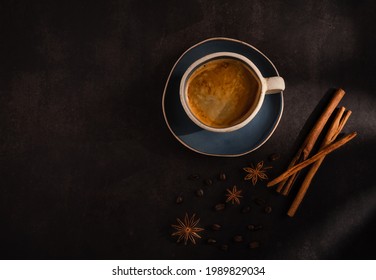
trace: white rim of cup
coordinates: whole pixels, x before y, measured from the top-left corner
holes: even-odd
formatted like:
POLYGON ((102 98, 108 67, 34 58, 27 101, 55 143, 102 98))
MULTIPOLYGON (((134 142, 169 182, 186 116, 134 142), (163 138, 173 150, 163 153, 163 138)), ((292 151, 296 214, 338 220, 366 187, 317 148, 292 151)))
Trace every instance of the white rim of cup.
POLYGON ((188 116, 195 124, 204 129, 210 131, 215 132, 219 132, 223 133, 230 132, 237 130, 247 125, 256 115, 259 111, 262 106, 265 97, 266 87, 266 81, 257 67, 251 60, 244 56, 237 53, 229 52, 217 52, 206 55, 197 60, 190 65, 185 72, 182 77, 179 90, 180 98, 181 103, 185 112, 188 116), (188 104, 186 89, 186 84, 191 74, 201 65, 217 58, 234 58, 242 62, 248 66, 256 75, 259 81, 261 86, 261 90, 259 99, 257 104, 252 113, 241 122, 231 126, 222 128, 217 128, 208 126, 201 122, 191 111, 188 104))

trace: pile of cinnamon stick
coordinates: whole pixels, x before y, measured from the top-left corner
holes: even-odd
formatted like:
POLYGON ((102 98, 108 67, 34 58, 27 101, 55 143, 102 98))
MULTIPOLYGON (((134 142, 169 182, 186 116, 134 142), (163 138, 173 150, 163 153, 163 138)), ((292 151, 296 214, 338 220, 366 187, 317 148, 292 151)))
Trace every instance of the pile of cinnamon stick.
POLYGON ((293 217, 301 203, 306 193, 315 174, 319 168, 325 157, 328 154, 342 146, 354 138, 358 134, 355 132, 350 133, 336 141, 337 136, 339 135, 351 114, 351 111, 346 109, 345 107, 340 107, 336 112, 332 120, 328 130, 321 144, 318 152, 313 156, 309 158, 310 153, 314 147, 317 140, 323 129, 346 92, 341 89, 335 91, 333 96, 321 115, 313 127, 295 156, 293 158, 286 171, 279 176, 268 183, 267 186, 270 187, 278 184, 276 191, 286 196, 290 193, 292 187, 300 171, 304 168, 312 164, 301 185, 300 188, 287 213, 288 216, 293 217))

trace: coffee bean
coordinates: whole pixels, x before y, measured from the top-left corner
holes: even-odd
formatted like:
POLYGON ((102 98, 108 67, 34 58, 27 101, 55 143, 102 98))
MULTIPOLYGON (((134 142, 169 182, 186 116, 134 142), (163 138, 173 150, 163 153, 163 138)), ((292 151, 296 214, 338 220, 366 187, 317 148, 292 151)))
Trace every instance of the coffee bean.
POLYGON ((263 206, 267 203, 266 202, 264 199, 260 198, 255 198, 254 201, 257 205, 262 206, 263 206))
POLYGON ((200 175, 198 174, 191 174, 188 178, 188 179, 193 180, 199 180, 200 179, 200 175))
POLYGON ((204 182, 205 185, 208 186, 212 185, 213 183, 214 182, 210 179, 205 179, 204 182))
POLYGON ((220 246, 220 249, 223 251, 228 251, 229 246, 226 244, 224 244, 220 246))
POLYGON ((251 207, 249 206, 245 206, 244 208, 243 206, 242 213, 249 213, 251 211, 251 207))
POLYGON ((246 227, 251 231, 255 231, 255 225, 251 224, 246 227))
POLYGON ((200 189, 196 190, 196 196, 199 197, 203 197, 204 196, 204 192, 203 189, 200 189))
POLYGON ((261 225, 257 225, 251 224, 246 227, 251 231, 257 231, 262 229, 264 227, 261 225))
POLYGON ((222 181, 226 181, 227 178, 225 173, 223 172, 222 171, 219 175, 219 180, 222 181))
POLYGON ((243 242, 244 238, 243 240, 243 236, 239 235, 235 235, 233 238, 234 241, 237 242, 243 242))
POLYGON ((276 153, 272 153, 274 154, 270 154, 268 157, 268 160, 271 161, 275 161, 279 159, 280 158, 280 154, 276 153))
POLYGON ((180 194, 176 199, 176 204, 181 204, 183 202, 183 198, 180 194))
POLYGON ((213 224, 211 227, 212 230, 217 231, 221 230, 222 226, 218 224, 213 224))
POLYGON ((265 207, 264 211, 266 212, 264 213, 270 214, 272 211, 272 207, 271 206, 267 206, 268 207, 265 207))
POLYGON ((226 204, 220 203, 218 205, 217 203, 214 207, 214 208, 216 211, 220 211, 224 210, 226 206, 224 205, 226 204))
POLYGON ((249 248, 252 249, 258 248, 260 246, 259 242, 255 241, 249 243, 249 248))
POLYGON ((214 239, 210 238, 207 240, 207 243, 213 245, 211 244, 215 244, 218 242, 214 239))

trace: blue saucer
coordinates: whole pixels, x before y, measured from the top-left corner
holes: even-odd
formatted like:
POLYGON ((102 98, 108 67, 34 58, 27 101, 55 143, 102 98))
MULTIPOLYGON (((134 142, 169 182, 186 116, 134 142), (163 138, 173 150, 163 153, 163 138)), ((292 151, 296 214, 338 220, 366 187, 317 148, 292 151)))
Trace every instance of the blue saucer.
POLYGON ((180 102, 179 91, 180 80, 187 68, 196 60, 210 53, 227 51, 241 54, 253 61, 260 70, 264 77, 269 77, 278 75, 278 71, 269 59, 263 54, 251 45, 237 40, 225 38, 212 38, 199 43, 187 50, 177 61, 171 71, 165 86, 162 102, 162 107, 165 120, 168 127, 177 140, 189 149, 202 154, 214 156, 232 157, 239 156, 252 152, 261 146, 269 139, 276 128, 282 115, 283 107, 283 92, 275 94, 266 95, 262 107, 254 119, 248 124, 242 128, 233 132, 223 133, 212 132, 204 130, 193 123, 186 114, 180 102))

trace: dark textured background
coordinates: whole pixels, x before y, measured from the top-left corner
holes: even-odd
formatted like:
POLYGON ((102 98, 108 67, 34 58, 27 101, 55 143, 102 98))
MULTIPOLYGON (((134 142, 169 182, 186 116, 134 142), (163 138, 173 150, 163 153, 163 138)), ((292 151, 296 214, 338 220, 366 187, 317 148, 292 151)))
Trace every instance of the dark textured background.
POLYGON ((243 258, 288 259, 375 259, 376 188, 375 183, 376 130, 375 65, 376 38, 375 34, 376 4, 372 1, 201 1, 118 1, 0 1, 0 258, 8 259, 171 259, 243 258), (273 61, 286 82, 285 107, 281 122, 271 139, 257 151, 239 158, 212 158, 193 153, 175 140, 166 127, 161 110, 161 100, 165 82, 175 61, 187 48, 204 39, 219 36, 231 37, 248 42, 262 51, 273 61), (302 128, 309 127, 309 116, 320 111, 319 101, 341 85, 347 92, 341 104, 354 111, 344 132, 358 131, 359 136, 340 150, 328 156, 318 173, 301 208, 293 220, 284 215, 293 196, 286 198, 277 195, 263 184, 252 187, 242 181, 242 168, 250 163, 265 160, 270 153, 278 151, 282 156, 269 174, 272 178, 283 170, 303 137, 302 128), (214 222, 221 222, 225 227, 221 233, 204 232, 204 239, 196 246, 177 245, 171 236, 170 224, 187 211, 199 215, 204 228, 214 222), (236 183, 246 192, 244 201, 252 206, 252 213, 240 214, 240 207, 231 207, 221 214, 212 211, 211 206, 223 199, 224 189, 236 183), (201 181, 187 181, 188 174, 198 173, 204 178, 215 178, 222 169, 228 174, 228 181, 224 183, 216 181, 212 187, 204 187, 205 198, 194 198, 194 191, 202 185, 201 181), (256 196, 265 198, 273 207, 273 214, 267 215, 250 200, 256 196), (227 253, 205 244, 205 238, 211 236, 231 247, 227 253), (265 230, 252 234, 245 230, 247 223, 262 223, 265 230), (245 244, 232 244, 231 237, 237 233, 245 235, 245 244), (246 243, 256 239, 262 246, 256 250, 247 250, 246 243), (175 205, 174 200, 180 192, 186 201, 181 205, 175 205))

